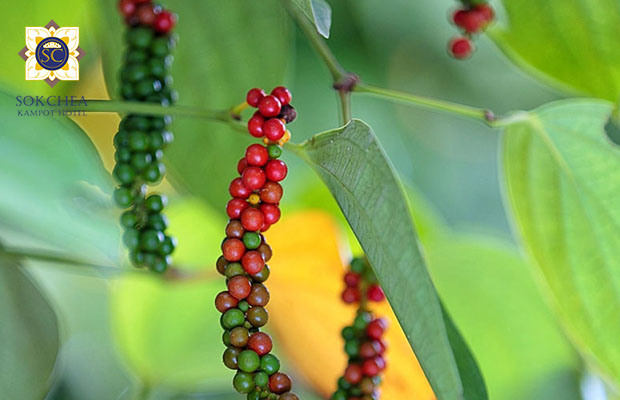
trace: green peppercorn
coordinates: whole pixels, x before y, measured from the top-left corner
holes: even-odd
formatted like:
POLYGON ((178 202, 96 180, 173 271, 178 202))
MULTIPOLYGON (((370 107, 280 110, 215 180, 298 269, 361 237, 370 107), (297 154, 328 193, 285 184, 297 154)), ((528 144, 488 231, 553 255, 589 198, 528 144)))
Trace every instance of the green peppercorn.
POLYGON ((131 83, 127 82, 123 82, 121 86, 121 94, 122 98, 128 100, 132 100, 136 98, 134 87, 131 83))
POLYGON ((161 90, 161 82, 157 80, 147 79, 143 79, 135 84, 135 93, 139 96, 143 97, 147 97, 161 90))
POLYGON ((345 342, 344 350, 349 357, 357 357, 359 354, 359 348, 360 346, 359 341, 355 340, 350 340, 345 342))
POLYGON ((240 301, 237 307, 241 310, 241 311, 246 312, 249 308, 250 307, 248 302, 244 300, 242 301, 240 301))
POLYGON ((132 154, 131 159, 131 165, 135 170, 140 171, 144 169, 148 164, 152 162, 152 157, 150 153, 140 152, 136 152, 132 154))
POLYGON ((153 272, 162 273, 164 273, 167 269, 170 264, 171 260, 170 257, 163 257, 159 256, 157 257, 156 257, 154 262, 152 263, 150 267, 153 272))
POLYGON ((352 385, 351 384, 351 383, 347 381, 344 377, 340 377, 338 380, 338 388, 339 388, 346 391, 350 389, 352 385))
POLYGON ((364 269, 365 269, 366 265, 363 259, 359 258, 355 258, 351 261, 350 266, 351 264, 351 270, 359 274, 363 273, 364 269))
POLYGON ((116 203, 121 207, 126 208, 132 205, 135 199, 134 195, 130 189, 126 187, 119 187, 115 189, 113 196, 116 203))
POLYGON ((269 375, 265 372, 264 371, 260 371, 255 374, 254 379, 256 386, 263 388, 267 387, 269 379, 269 375))
POLYGON ((260 245, 262 241, 262 240, 259 233, 249 231, 251 232, 246 232, 243 236, 243 242, 246 248, 249 249, 257 249, 260 245))
POLYGON ((142 172, 142 176, 147 182, 154 183, 159 181, 163 176, 165 172, 165 167, 163 163, 159 162, 152 162, 146 166, 142 172))
POLYGON ((123 164, 116 164, 116 165, 113 171, 113 175, 117 182, 121 184, 129 184, 133 182, 136 176, 135 172, 131 165, 122 163, 123 164))
POLYGON ((257 282, 265 282, 269 277, 270 273, 270 269, 268 265, 265 265, 262 270, 257 273, 258 274, 251 275, 252 279, 257 282))
POLYGON ((134 151, 143 151, 147 150, 149 144, 147 135, 141 131, 131 131, 129 135, 128 144, 130 148, 134 151))
POLYGON ((149 72, 148 68, 141 64, 136 64, 138 65, 133 65, 125 69, 126 71, 125 75, 125 79, 131 82, 136 82, 140 81, 144 79, 148 76, 149 72))
POLYGON ((127 210, 121 214, 120 221, 121 225, 126 228, 133 228, 137 225, 138 219, 136 213, 132 210, 127 210))
POLYGON ((223 328, 227 329, 231 329, 243 325, 245 321, 244 313, 238 309, 234 308, 235 309, 230 309, 224 313, 221 317, 221 324, 223 328))
POLYGON ((132 114, 126 118, 126 125, 129 130, 146 131, 150 128, 150 122, 148 118, 143 116, 132 114))
MULTIPOLYGON (((168 220, 166 216, 162 214, 158 213, 152 213, 154 214, 149 214, 147 220, 147 226, 155 230, 159 231, 163 231, 167 228, 168 224, 168 220)), ((163 240, 162 243, 163 245, 163 240)))
POLYGON ((136 48, 141 49, 148 47, 151 43, 153 38, 153 32, 151 29, 144 27, 136 27, 127 31, 127 40, 131 46, 136 48))
POLYGON ((164 147, 166 143, 165 138, 162 131, 158 130, 153 130, 148 133, 150 141, 150 149, 154 151, 158 150, 164 147))
POLYGON ((132 250, 129 255, 131 263, 136 267, 140 268, 140 267, 144 266, 144 257, 145 253, 137 250, 132 250))
POLYGON ((355 338, 356 334, 355 329, 352 327, 346 327, 342 329, 341 336, 346 340, 350 340, 354 338, 355 338))
POLYGON ((175 238, 166 236, 164 239, 163 243, 161 245, 159 250, 162 255, 168 255, 172 253, 176 247, 177 243, 175 238))
POLYGON ((142 63, 147 60, 148 56, 148 55, 145 51, 136 49, 131 50, 125 53, 125 62, 128 64, 135 64, 142 63))
POLYGON ((250 324, 255 327, 262 327, 267 323, 268 319, 268 313, 266 309, 262 307, 253 307, 247 311, 247 319, 250 324))
POLYGON ((167 70, 166 64, 164 60, 158 58, 154 58, 149 60, 148 65, 148 69, 151 75, 152 75, 158 78, 164 78, 166 75, 168 71, 167 70))
POLYGON ((229 368, 234 370, 238 368, 238 356, 241 350, 237 349, 238 348, 228 347, 223 354, 223 361, 225 365, 229 368))
POLYGON ((143 256, 144 260, 144 265, 150 268, 157 262, 158 255, 154 253, 145 251, 143 256))
POLYGON ((115 135, 113 139, 113 142, 116 149, 122 148, 128 146, 129 144, 129 132, 128 132, 124 130, 119 130, 115 135))
POLYGON ((241 275, 245 275, 245 271, 243 267, 240 263, 229 263, 226 267, 225 272, 225 276, 229 279, 235 276, 241 275))
POLYGON ((141 248, 147 251, 157 251, 164 240, 164 235, 161 231, 157 230, 153 230, 149 229, 142 232, 140 236, 140 244, 141 248))
POLYGON ((171 51, 174 44, 170 37, 166 36, 162 36, 152 41, 150 48, 151 54, 155 55, 154 56, 163 58, 170 54, 171 51))
POLYGON ((222 335, 222 340, 223 344, 227 346, 227 347, 230 346, 230 332, 231 331, 225 330, 222 335))
POLYGON ((245 394, 250 393, 254 387, 253 382, 253 378, 252 374, 242 371, 238 371, 233 380, 233 386, 238 393, 245 394))
POLYGON ((267 147, 268 153, 270 158, 275 159, 280 157, 282 153, 282 148, 276 144, 271 144, 267 147))
POLYGON ((260 400, 260 392, 255 390, 251 392, 250 392, 247 397, 247 400, 260 400))
POLYGON ((358 314, 354 320, 353 327, 356 331, 364 331, 369 322, 371 321, 372 317, 368 312, 362 312, 358 314))
POLYGON ((260 360, 260 369, 269 375, 272 375, 280 370, 280 361, 275 355, 271 354, 267 354, 262 356, 260 360))
POLYGON ((115 155, 115 161, 118 163, 129 163, 132 155, 131 150, 125 147, 121 147, 116 150, 115 155))
POLYGON ((245 350, 240 353, 238 357, 238 361, 239 369, 246 372, 253 372, 259 368, 260 364, 260 358, 257 353, 252 350, 245 350))
POLYGON ((145 206, 148 212, 153 213, 157 212, 161 212, 167 203, 167 198, 163 195, 153 194, 146 198, 145 202, 145 206))
POLYGON ((152 130, 159 131, 163 131, 166 127, 168 123, 167 119, 164 117, 151 117, 149 121, 150 121, 150 127, 152 130))
POLYGON ((331 396, 330 400, 347 400, 347 393, 345 390, 339 389, 331 396))
POLYGON ((363 393, 360 387, 358 386, 352 386, 350 390, 350 395, 355 396, 357 397, 362 395, 363 393))
POLYGON ((140 238, 140 234, 138 230, 134 229, 128 229, 124 232, 123 237, 123 242, 127 248, 131 250, 135 249, 138 247, 140 238))

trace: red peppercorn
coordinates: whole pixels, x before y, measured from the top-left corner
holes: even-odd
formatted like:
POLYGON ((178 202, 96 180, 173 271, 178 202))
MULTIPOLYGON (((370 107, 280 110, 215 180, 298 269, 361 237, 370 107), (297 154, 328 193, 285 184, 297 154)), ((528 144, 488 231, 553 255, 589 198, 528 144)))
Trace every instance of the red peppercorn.
POLYGON ((273 225, 275 223, 279 220, 281 215, 279 207, 275 205, 271 204, 260 204, 260 210, 264 216, 264 222, 269 225, 273 225))
POLYGON ((156 15, 161 11, 161 7, 155 7, 151 4, 143 4, 137 9, 136 13, 137 19, 140 24, 149 26, 153 24, 156 18, 156 15))
POLYGON ((268 181, 264 185, 260 191, 260 198, 262 202, 272 204, 278 204, 281 199, 283 194, 283 190, 281 185, 275 182, 268 181))
POLYGON ((260 100, 258 104, 258 108, 263 117, 274 117, 278 116, 281 110, 281 104, 279 100, 275 96, 271 95, 267 95, 260 100))
POLYGON ((276 141, 280 139, 284 136, 286 129, 285 125, 280 119, 276 118, 271 118, 266 121, 263 125, 262 129, 266 138, 272 141, 276 141))
POLYGON ((226 291, 224 291, 219 293, 216 297, 215 302, 216 309, 222 313, 223 313, 232 308, 236 308, 238 304, 238 300, 226 291))
POLYGON ((475 9, 460 9, 455 12, 453 16, 453 20, 456 25, 463 30, 468 33, 476 33, 482 28, 485 23, 485 18, 484 14, 475 9))
POLYGON ((124 17, 128 17, 134 14, 137 8, 136 3, 132 0, 120 0, 118 3, 118 7, 120 12, 124 17))
POLYGON ((373 340, 373 342, 377 342, 379 347, 378 354, 384 354, 387 348, 387 344, 385 340, 386 339, 376 339, 378 340, 373 340))
POLYGON ((267 231, 270 227, 271 225, 266 222, 265 222, 261 228, 260 231, 263 232, 267 231))
POLYGON ((239 219, 243 211, 248 208, 248 204, 245 200, 238 198, 234 198, 229 201, 227 205, 226 209, 228 216, 232 219, 239 219))
POLYGON ((241 178, 235 178, 229 186, 229 192, 233 197, 242 199, 246 199, 251 195, 252 191, 244 186, 241 178))
POLYGON ((252 284, 252 289, 249 296, 247 297, 247 301, 250 305, 255 306, 265 307, 268 303, 270 299, 270 294, 268 289, 264 285, 259 283, 252 284))
POLYGON ((359 285, 361 278, 359 274, 351 271, 350 271, 346 273, 344 277, 344 281, 348 288, 349 287, 356 287, 359 285))
POLYGON ((281 394, 290 391, 292 384, 290 377, 286 374, 278 372, 270 376, 269 381, 269 389, 273 392, 277 394, 281 394))
POLYGON ((290 92, 286 87, 282 86, 278 86, 272 90, 271 95, 275 96, 280 102, 282 106, 288 105, 291 101, 292 100, 292 96, 290 92))
POLYGON ((271 351, 273 346, 271 337, 267 334, 263 332, 257 332, 250 337, 248 342, 247 347, 255 352, 260 356, 267 354, 271 351))
POLYGON ((160 33, 165 34, 169 33, 173 28, 176 22, 176 15, 166 10, 164 10, 157 15, 153 23, 153 28, 156 32, 160 33))
POLYGON ((454 58, 459 59, 465 59, 469 57, 472 53, 473 49, 473 45, 470 40, 464 37, 457 37, 452 39, 449 45, 450 52, 454 58))
POLYGON ((268 162, 265 167, 265 173, 267 178, 271 181, 277 182, 281 181, 286 178, 287 172, 287 167, 285 163, 281 160, 277 159, 273 159, 268 162))
POLYGON ((232 262, 239 261, 245 253, 245 247, 242 241, 238 239, 234 238, 228 238, 223 242, 222 247, 223 256, 227 261, 232 262))
POLYGON ((250 294, 251 288, 251 283, 249 279, 244 276, 239 275, 235 276, 228 280, 228 291, 231 296, 239 300, 243 300, 250 294))
POLYGON ((245 231, 240 221, 238 220, 230 220, 226 227, 226 236, 230 238, 237 238, 241 239, 244 235, 245 231))
POLYGON ((244 158, 240 159, 237 165, 237 170, 239 174, 242 174, 245 169, 248 166, 247 161, 244 156, 244 158))
POLYGON ((379 318, 370 322, 367 326, 366 330, 367 336, 373 339, 377 340, 381 338, 384 332, 387 327, 387 321, 383 318, 379 318))
POLYGON ((359 352, 360 356, 363 358, 371 358, 379 354, 380 348, 379 342, 375 340, 371 340, 373 341, 368 341, 364 342, 360 345, 359 352))
POLYGON ((360 365, 356 364, 349 364, 346 369, 344 375, 345 380, 349 382, 350 384, 355 385, 359 383, 362 379, 363 377, 363 373, 362 368, 360 365))
POLYGON ((265 92, 261 89, 257 88, 254 88, 249 90, 246 96, 246 101, 249 105, 253 107, 257 107, 260 100, 265 96, 265 92))
POLYGON ((269 159, 269 154, 267 149, 265 146, 258 144, 251 144, 246 150, 245 157, 247 161, 248 165, 261 167, 266 164, 269 159))
POLYGON ((258 231, 262 227, 264 220, 265 222, 265 217, 262 211, 258 209, 250 207, 244 210, 241 215, 241 222, 243 226, 246 231, 258 231))
POLYGON ((370 377, 373 377, 379 374, 380 370, 379 366, 376 363, 374 359, 368 359, 363 362, 362 367, 363 374, 370 377))
POLYGON ((255 137, 259 138, 264 136, 263 127, 265 120, 263 116, 259 112, 255 112, 253 116, 248 120, 248 130, 251 135, 255 137))
POLYGON ((260 252, 252 250, 254 251, 249 251, 245 253, 241 259, 241 263, 244 269, 248 274, 253 275, 258 273, 262 270, 265 265, 265 262, 260 252))
POLYGON ((476 10, 481 13, 484 19, 485 23, 486 24, 490 23, 494 18, 495 17, 495 13, 491 5, 487 4, 483 4, 476 6, 476 10))
POLYGON ((367 291, 367 296, 369 300, 376 302, 380 302, 384 300, 385 299, 385 295, 382 289, 379 285, 373 284, 374 285, 370 285, 367 291))
POLYGON ((360 293, 358 288, 354 288, 350 287, 345 289, 342 293, 341 297, 344 303, 349 304, 351 304, 359 301, 361 297, 360 293))
POLYGON ((243 185, 252 190, 257 190, 261 188, 265 184, 266 178, 265 172, 261 168, 253 166, 249 166, 245 168, 242 174, 243 185))

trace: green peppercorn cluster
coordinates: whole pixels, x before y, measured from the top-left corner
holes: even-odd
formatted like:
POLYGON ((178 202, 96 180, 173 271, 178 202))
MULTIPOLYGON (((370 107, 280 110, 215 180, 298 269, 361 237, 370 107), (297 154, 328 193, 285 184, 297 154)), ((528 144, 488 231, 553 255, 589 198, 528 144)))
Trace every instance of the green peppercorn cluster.
POLYGON ((342 336, 344 340, 344 350, 348 357, 348 365, 343 375, 338 381, 336 390, 330 400, 378 400, 380 396, 379 386, 382 380, 381 372, 386 368, 385 354, 387 346, 383 336, 387 327, 387 321, 382 318, 377 318, 367 308, 368 301, 382 302, 385 297, 369 264, 362 258, 356 258, 351 261, 349 268, 344 277, 346 288, 342 295, 343 301, 348 304, 358 303, 359 307, 353 323, 342 330, 342 336))
MULTIPOLYGON (((131 263, 137 267, 147 267, 154 271, 163 273, 171 263, 171 256, 176 244, 175 239, 165 234, 168 223, 167 218, 162 212, 166 204, 166 196, 155 194, 147 195, 147 186, 159 183, 164 176, 163 149, 173 141, 173 134, 167 129, 172 119, 168 116, 155 116, 131 114, 123 118, 114 139, 116 165, 113 171, 113 176, 119 185, 114 192, 114 198, 119 207, 126 209, 119 219, 124 230, 123 241, 129 250, 131 263)), ((169 33, 158 32, 151 26, 132 23, 128 24, 126 39, 128 45, 124 59, 124 65, 121 71, 121 95, 126 100, 146 102, 168 105, 175 100, 176 94, 170 87, 171 80, 170 71, 172 60, 171 53, 175 40, 169 33)))

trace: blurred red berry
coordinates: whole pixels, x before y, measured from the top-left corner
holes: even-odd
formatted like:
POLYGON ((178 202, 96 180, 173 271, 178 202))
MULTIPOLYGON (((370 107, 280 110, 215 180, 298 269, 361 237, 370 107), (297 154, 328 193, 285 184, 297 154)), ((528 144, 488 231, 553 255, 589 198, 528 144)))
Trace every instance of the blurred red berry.
POLYGON ((159 12, 156 17, 153 23, 153 28, 156 32, 160 33, 165 34, 169 33, 174 27, 176 23, 176 19, 177 19, 176 15, 166 10, 159 12))
POLYGON ((369 300, 376 302, 380 302, 384 300, 385 299, 385 295, 382 289, 379 285, 375 284, 371 285, 370 285, 367 291, 367 296, 369 300))
POLYGON ((249 105, 253 107, 257 107, 260 100, 265 96, 265 92, 261 89, 257 88, 254 88, 249 90, 246 96, 246 101, 249 105))
POLYGON ((258 104, 258 108, 261 114, 265 117, 275 117, 280 114, 281 108, 281 104, 279 100, 275 96, 271 95, 267 95, 260 100, 258 104))
POLYGON ((469 57, 472 53, 473 49, 473 45, 470 40, 464 37, 458 37, 451 40, 449 46, 450 52, 454 58, 461 60, 469 57))

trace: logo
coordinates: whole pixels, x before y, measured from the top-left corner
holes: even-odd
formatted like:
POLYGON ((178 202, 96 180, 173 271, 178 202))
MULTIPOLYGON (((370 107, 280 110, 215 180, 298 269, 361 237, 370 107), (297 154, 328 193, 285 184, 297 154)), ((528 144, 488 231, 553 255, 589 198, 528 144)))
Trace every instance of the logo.
POLYGON ((79 47, 79 27, 60 27, 52 20, 44 27, 26 27, 26 46, 18 53, 25 61, 25 80, 44 80, 53 88, 60 80, 79 81, 79 61, 85 52, 79 47))

